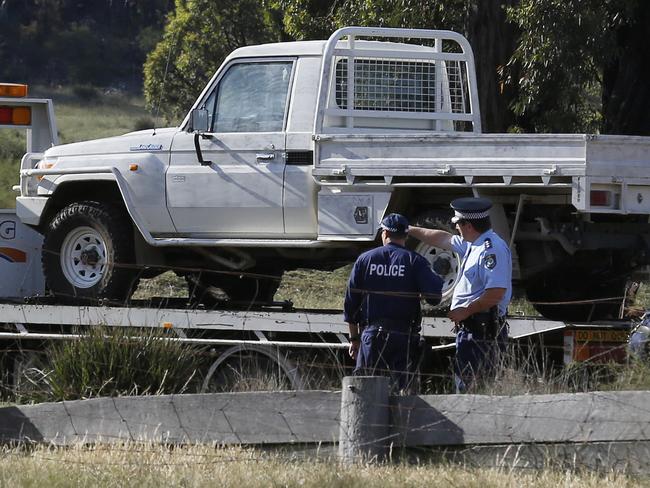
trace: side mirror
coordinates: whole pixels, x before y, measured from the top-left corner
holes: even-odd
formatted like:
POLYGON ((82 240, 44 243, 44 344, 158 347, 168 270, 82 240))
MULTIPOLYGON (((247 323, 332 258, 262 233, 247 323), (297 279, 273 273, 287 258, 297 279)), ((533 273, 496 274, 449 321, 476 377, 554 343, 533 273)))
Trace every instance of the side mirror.
POLYGON ((208 118, 208 110, 202 108, 192 110, 191 115, 191 129, 193 132, 200 133, 208 132, 209 128, 208 118))

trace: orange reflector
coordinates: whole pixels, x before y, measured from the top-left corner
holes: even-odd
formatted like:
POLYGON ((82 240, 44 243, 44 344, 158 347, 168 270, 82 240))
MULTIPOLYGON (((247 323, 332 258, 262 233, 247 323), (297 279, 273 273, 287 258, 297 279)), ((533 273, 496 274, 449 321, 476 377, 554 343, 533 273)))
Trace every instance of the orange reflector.
POLYGON ((590 205, 595 206, 610 206, 611 202, 611 192, 606 190, 591 190, 590 195, 590 205))
POLYGON ((0 106, 0 125, 31 125, 31 107, 22 107, 0 106))
POLYGON ((13 109, 12 120, 13 125, 31 125, 31 107, 16 107, 13 109))
POLYGON ((22 84, 0 83, 0 97, 13 97, 17 98, 22 97, 26 97, 28 92, 28 85, 22 84))
POLYGON ((129 168, 131 172, 132 171, 137 171, 139 167, 137 164, 130 164, 129 168))

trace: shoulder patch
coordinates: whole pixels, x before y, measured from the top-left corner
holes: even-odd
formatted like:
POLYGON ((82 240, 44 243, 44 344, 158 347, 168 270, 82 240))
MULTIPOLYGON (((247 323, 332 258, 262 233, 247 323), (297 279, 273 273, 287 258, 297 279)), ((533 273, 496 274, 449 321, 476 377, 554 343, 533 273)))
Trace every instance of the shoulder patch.
POLYGON ((492 248, 493 247, 492 242, 490 238, 486 238, 484 242, 484 248, 487 250, 492 248))
POLYGON ((497 258, 495 254, 487 254, 484 260, 485 267, 490 270, 494 268, 497 264, 497 258))

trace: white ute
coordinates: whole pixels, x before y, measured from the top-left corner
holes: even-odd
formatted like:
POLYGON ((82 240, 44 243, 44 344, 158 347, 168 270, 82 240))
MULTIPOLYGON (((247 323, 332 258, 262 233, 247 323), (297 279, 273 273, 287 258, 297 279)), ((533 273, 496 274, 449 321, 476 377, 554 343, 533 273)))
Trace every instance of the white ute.
MULTIPOLYGON (((217 287, 234 301, 270 302, 284 270, 299 267, 328 268, 351 260, 362 250, 375 245, 379 221, 386 212, 401 212, 420 225, 448 227, 450 199, 477 194, 492 199, 494 228, 512 245, 516 277, 539 310, 549 318, 584 320, 602 318, 616 310, 619 303, 598 300, 621 296, 627 275, 648 260, 650 197, 650 137, 571 134, 482 134, 472 50, 464 36, 448 31, 346 27, 336 32, 326 41, 294 42, 245 47, 232 52, 207 85, 179 127, 135 132, 118 137, 58 146, 23 157, 17 209, 18 218, 44 235, 43 266, 48 289, 62 299, 73 297, 127 299, 137 280, 170 268, 187 277, 196 300, 215 304, 217 287)), ((416 247, 444 279, 446 296, 453 289, 459 268, 457 255, 420 245, 416 247)))

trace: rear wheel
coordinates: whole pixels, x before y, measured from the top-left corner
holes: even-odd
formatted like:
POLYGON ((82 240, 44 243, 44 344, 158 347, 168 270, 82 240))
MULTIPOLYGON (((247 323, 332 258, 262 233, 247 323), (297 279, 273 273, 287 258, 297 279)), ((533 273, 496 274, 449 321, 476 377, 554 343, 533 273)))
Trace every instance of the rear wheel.
POLYGON ((552 320, 583 322, 617 318, 625 288, 626 278, 609 274, 595 276, 586 269, 567 266, 561 269, 557 269, 543 273, 528 281, 526 288, 526 293, 528 298, 539 313, 546 318, 552 320))
MULTIPOLYGON (((422 255, 429 263, 433 271, 443 280, 442 293, 442 299, 440 303, 437 307, 446 306, 451 299, 453 290, 457 283, 459 278, 459 272, 461 265, 461 256, 451 250, 444 249, 429 245, 413 238, 409 238, 407 242, 408 247, 422 255)), ((412 221, 412 225, 432 229, 444 230, 453 234, 454 230, 450 220, 452 213, 444 211, 430 211, 419 215, 412 221)))
POLYGON ((266 268, 259 267, 248 270, 240 276, 223 276, 219 286, 224 290, 231 300, 242 304, 255 303, 270 303, 279 287, 282 275, 282 271, 266 268))
POLYGON ((68 300, 74 298, 102 298, 121 301, 128 298, 135 286, 136 273, 132 266, 134 259, 132 228, 130 223, 121 209, 104 203, 89 201, 70 204, 61 210, 51 222, 45 234, 42 259, 44 273, 48 289, 59 299, 68 300))
POLYGON ((216 307, 228 300, 230 304, 245 306, 253 304, 264 304, 271 303, 281 281, 282 271, 260 267, 250 269, 240 274, 233 274, 222 272, 210 272, 196 273, 187 277, 191 301, 195 303, 201 303, 210 308, 216 307))

